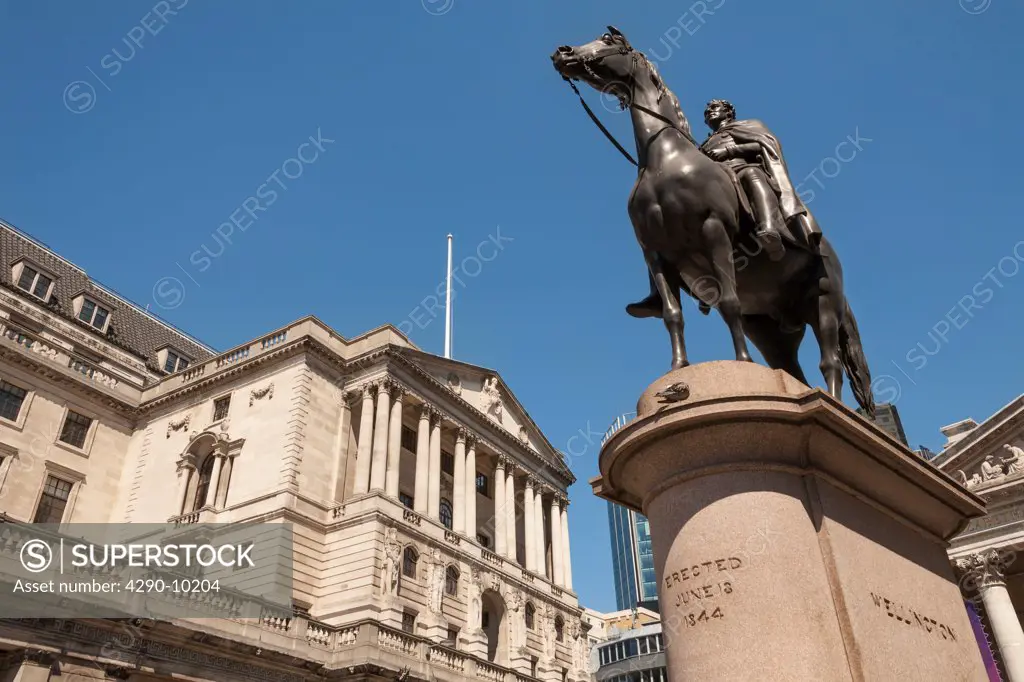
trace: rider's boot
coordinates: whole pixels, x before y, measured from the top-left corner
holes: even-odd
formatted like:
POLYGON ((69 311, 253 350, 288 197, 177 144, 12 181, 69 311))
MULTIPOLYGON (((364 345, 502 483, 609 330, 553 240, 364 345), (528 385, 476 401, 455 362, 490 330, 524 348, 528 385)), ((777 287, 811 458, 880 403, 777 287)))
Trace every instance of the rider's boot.
POLYGON ((663 301, 654 283, 649 271, 648 272, 650 291, 649 295, 640 301, 628 304, 625 311, 630 315, 636 318, 661 317, 663 308, 663 301))

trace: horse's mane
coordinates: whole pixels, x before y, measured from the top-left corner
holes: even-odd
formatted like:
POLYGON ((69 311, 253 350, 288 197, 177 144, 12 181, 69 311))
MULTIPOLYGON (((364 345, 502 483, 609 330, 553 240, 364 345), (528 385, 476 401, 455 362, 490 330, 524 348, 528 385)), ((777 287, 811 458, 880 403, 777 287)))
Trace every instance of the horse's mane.
POLYGON ((654 64, 642 53, 638 51, 638 54, 650 72, 651 79, 654 84, 659 90, 660 96, 667 97, 676 115, 677 121, 679 128, 689 139, 695 146, 699 146, 694 139, 687 119, 676 96, 665 84, 654 64))

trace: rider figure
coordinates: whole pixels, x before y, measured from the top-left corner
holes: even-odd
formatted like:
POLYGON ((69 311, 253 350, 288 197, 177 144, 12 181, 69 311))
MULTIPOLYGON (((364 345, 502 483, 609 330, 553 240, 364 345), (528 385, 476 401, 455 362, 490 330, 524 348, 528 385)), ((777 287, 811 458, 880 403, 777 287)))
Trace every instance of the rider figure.
MULTIPOLYGON (((756 234, 770 259, 776 262, 785 256, 785 248, 780 234, 787 224, 816 252, 821 233, 816 222, 797 195, 790 180, 779 142, 763 123, 756 119, 736 120, 734 106, 726 100, 711 100, 705 111, 705 121, 712 132, 700 148, 709 158, 723 163, 737 175, 742 189, 751 206, 757 226, 756 234)), ((661 297, 650 279, 651 294, 644 300, 627 306, 627 312, 634 317, 660 316, 662 309, 661 297)), ((701 311, 707 314, 709 307, 701 303, 701 311)))

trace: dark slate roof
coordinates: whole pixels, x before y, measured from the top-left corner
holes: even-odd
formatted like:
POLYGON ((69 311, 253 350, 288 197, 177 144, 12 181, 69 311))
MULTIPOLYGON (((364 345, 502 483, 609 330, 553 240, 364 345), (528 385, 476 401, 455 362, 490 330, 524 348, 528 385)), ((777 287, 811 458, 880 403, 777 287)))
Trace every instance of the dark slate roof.
POLYGON ((212 358, 215 351, 89 278, 86 272, 58 255, 41 243, 0 220, 0 285, 23 296, 27 296, 12 280, 12 265, 22 258, 27 258, 55 276, 55 287, 47 307, 80 328, 121 348, 144 360, 151 369, 160 371, 156 361, 156 351, 169 344, 196 361, 212 358), (73 298, 84 291, 99 302, 107 302, 111 308, 111 320, 106 334, 101 334, 92 327, 75 318, 73 311, 73 298))

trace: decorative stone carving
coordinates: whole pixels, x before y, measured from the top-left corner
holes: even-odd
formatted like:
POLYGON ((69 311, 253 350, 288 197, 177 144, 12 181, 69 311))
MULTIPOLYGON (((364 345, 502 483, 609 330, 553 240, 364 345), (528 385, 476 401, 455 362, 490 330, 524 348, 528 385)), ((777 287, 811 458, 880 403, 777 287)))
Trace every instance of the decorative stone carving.
POLYGON ((182 431, 188 428, 192 416, 188 414, 178 420, 169 420, 167 425, 166 438, 170 438, 172 432, 177 431, 182 431))
POLYGON ((540 625, 540 632, 542 636, 543 644, 543 651, 545 659, 550 662, 554 662, 555 656, 555 643, 556 639, 555 624, 556 613, 550 604, 545 604, 539 609, 537 615, 541 618, 540 625))
POLYGON ((431 550, 430 560, 432 572, 429 587, 429 606, 431 611, 438 616, 442 615, 442 601, 444 592, 446 572, 446 568, 442 554, 439 548, 433 547, 431 550))
POLYGON ((503 419, 503 403, 498 385, 498 380, 496 376, 488 377, 484 382, 482 392, 483 398, 484 412, 490 417, 500 424, 503 419))
POLYGON ((250 393, 249 405, 252 407, 255 401, 265 397, 269 400, 273 398, 274 388, 274 383, 273 382, 260 389, 253 389, 250 393))
POLYGON ((529 434, 527 428, 523 425, 519 430, 519 438, 522 443, 528 445, 529 443, 529 434))
POLYGON ((523 607, 524 603, 524 598, 522 592, 517 588, 509 587, 506 601, 509 611, 509 651, 514 652, 519 652, 521 648, 525 646, 525 615, 523 607))
POLYGON ((402 552, 402 546, 398 540, 397 529, 393 526, 387 528, 385 532, 385 557, 382 569, 382 593, 389 598, 398 594, 399 568, 402 552))
POLYGON ((1002 459, 1002 464, 1007 476, 1013 476, 1024 472, 1024 449, 1008 444, 1004 444, 1003 448, 1008 452, 1008 455, 1002 459))
POLYGON ((446 376, 447 386, 454 394, 462 396, 462 385, 461 380, 457 374, 452 372, 446 376))
POLYGON ((1001 464, 995 463, 995 455, 988 455, 982 463, 981 466, 981 472, 982 480, 986 482, 1000 478, 1004 476, 1003 468, 1001 464))
POLYGON ((482 628, 482 594, 484 590, 484 580, 480 569, 473 567, 471 570, 471 574, 468 586, 468 597, 467 630, 472 633, 480 632, 482 628))
POLYGON ((959 585, 967 601, 980 601, 982 591, 990 586, 1005 585, 1005 569, 1016 560, 1016 553, 1012 551, 1001 551, 994 548, 956 559, 956 567, 962 575, 959 585))
POLYGON ((570 622, 571 629, 570 634, 572 641, 571 645, 573 660, 573 666, 577 671, 586 672, 588 665, 588 639, 586 635, 587 627, 583 621, 574 618, 570 622))

